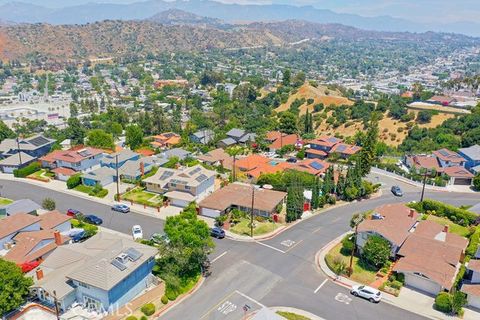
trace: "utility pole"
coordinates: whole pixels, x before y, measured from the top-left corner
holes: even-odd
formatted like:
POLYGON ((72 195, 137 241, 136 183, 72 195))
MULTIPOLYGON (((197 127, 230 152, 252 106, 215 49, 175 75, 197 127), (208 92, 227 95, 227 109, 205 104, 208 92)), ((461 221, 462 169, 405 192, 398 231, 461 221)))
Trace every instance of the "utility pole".
POLYGON ((351 252, 350 260, 349 265, 348 274, 349 278, 352 274, 353 272, 353 260, 354 254, 356 250, 356 241, 358 234, 358 226, 363 220, 363 216, 361 215, 354 221, 355 225, 354 242, 352 251, 351 252))
POLYGON ((119 180, 118 163, 118 152, 115 156, 116 162, 116 177, 117 187, 116 185, 117 189, 117 201, 119 202, 121 201, 120 197, 119 186, 119 180))
POLYGON ((60 320, 59 312, 58 303, 56 292, 57 291, 53 290, 53 294, 55 307, 55 311, 57 320, 60 320))
POLYGON ((252 194, 251 213, 250 226, 251 232, 250 232, 252 239, 253 237, 253 231, 254 227, 253 224, 254 208, 255 190, 255 186, 252 186, 252 194))
POLYGON ((420 202, 423 202, 425 190, 426 183, 427 173, 428 175, 428 170, 425 170, 424 176, 423 179, 423 183, 421 195, 420 202))
POLYGON ((19 138, 18 135, 16 139, 17 145, 17 150, 19 157, 19 163, 20 163, 19 167, 21 167, 23 163, 22 164, 21 151, 19 142, 19 138))

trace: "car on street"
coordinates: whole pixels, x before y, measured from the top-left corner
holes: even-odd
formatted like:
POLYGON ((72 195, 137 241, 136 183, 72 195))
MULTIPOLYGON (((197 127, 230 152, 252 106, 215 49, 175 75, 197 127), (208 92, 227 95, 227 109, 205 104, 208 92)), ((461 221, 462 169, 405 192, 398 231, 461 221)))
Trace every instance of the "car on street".
POLYGON ((153 243, 158 244, 169 244, 170 242, 170 240, 166 234, 156 233, 154 233, 151 237, 150 239, 153 243))
POLYGON ((103 222, 104 221, 100 218, 92 214, 91 214, 84 216, 84 221, 90 224, 97 225, 101 225, 103 222))
POLYGON ((401 197, 403 196, 403 192, 399 186, 392 186, 391 191, 395 196, 401 197))
POLYGON ((77 218, 81 213, 79 210, 73 209, 69 208, 71 209, 68 209, 66 214, 71 217, 73 218, 77 218))
POLYGON ((212 228, 211 229, 211 236, 216 238, 221 239, 225 237, 225 232, 222 228, 218 227, 214 227, 212 228))
POLYGON ((367 286, 361 285, 362 286, 355 285, 357 286, 353 286, 351 290, 351 294, 357 297, 361 297, 370 301, 370 302, 377 303, 381 301, 382 296, 380 291, 376 289, 367 286))
POLYGON ((140 225, 134 225, 132 228, 132 235, 134 240, 142 239, 143 237, 143 231, 140 225))
POLYGON ((124 204, 115 204, 110 208, 114 211, 120 212, 122 213, 126 213, 130 212, 130 207, 128 205, 124 204))

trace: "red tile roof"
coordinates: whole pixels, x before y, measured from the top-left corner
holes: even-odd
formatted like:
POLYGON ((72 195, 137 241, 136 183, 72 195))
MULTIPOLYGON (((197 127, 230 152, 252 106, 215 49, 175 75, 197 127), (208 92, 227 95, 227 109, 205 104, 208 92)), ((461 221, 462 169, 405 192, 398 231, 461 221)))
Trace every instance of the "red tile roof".
POLYGON ((253 154, 241 159, 237 159, 236 163, 236 167, 240 168, 242 170, 246 171, 251 170, 261 165, 270 161, 272 161, 270 159, 261 155, 257 154, 253 154))
POLYGON ((435 157, 427 156, 416 155, 414 156, 409 156, 408 155, 407 160, 411 162, 415 168, 419 169, 421 168, 431 170, 429 169, 434 169, 438 172, 440 172, 444 169, 440 167, 440 166, 437 159, 435 157))
POLYGON ((270 149, 272 149, 276 150, 282 148, 283 146, 292 145, 303 144, 299 135, 295 134, 281 134, 280 132, 276 131, 271 131, 266 134, 266 139, 272 143, 269 146, 270 149))
POLYGON ((60 167, 50 170, 53 172, 57 174, 59 174, 67 176, 71 176, 76 174, 77 172, 74 170, 70 168, 60 167))
POLYGON ((55 210, 43 214, 39 216, 41 220, 40 223, 40 227, 45 230, 49 229, 53 229, 59 225, 72 219, 71 218, 71 217, 56 210, 55 210))
POLYGON ((309 173, 315 175, 320 175, 326 172, 330 165, 328 162, 317 159, 306 159, 301 161, 294 164, 293 163, 292 169, 300 171, 309 173))
POLYGON ((49 162, 62 161, 72 163, 76 163, 97 155, 103 153, 103 150, 89 147, 78 150, 56 150, 39 159, 42 161, 49 162), (85 153, 81 151, 85 149, 85 153))
POLYGON ((319 138, 311 140, 308 142, 310 143, 327 147, 331 148, 332 147, 337 144, 342 142, 344 140, 331 136, 320 136, 319 138))
POLYGON ((307 149, 305 152, 308 154, 318 155, 324 157, 328 156, 328 155, 325 151, 313 149, 309 148, 311 149, 307 149))
POLYGON ((451 166, 453 167, 448 167, 444 168, 443 172, 450 177, 461 178, 472 178, 475 176, 463 167, 459 166, 451 166))
POLYGON ((469 261, 468 264, 467 268, 470 270, 480 273, 480 260, 478 259, 473 259, 469 261))
POLYGON ((449 150, 445 148, 438 150, 432 152, 433 155, 440 159, 444 161, 449 161, 457 163, 463 162, 467 161, 464 158, 457 153, 449 150))
POLYGON ((136 150, 136 152, 145 157, 153 156, 155 153, 155 152, 149 149, 140 149, 136 150))
POLYGON ((347 155, 351 155, 355 154, 361 150, 361 147, 344 143, 337 143, 331 148, 330 152, 333 153, 338 153, 347 155))
POLYGON ((38 217, 25 213, 18 213, 11 216, 6 217, 1 220, 0 227, 0 239, 19 231, 24 228, 34 224, 42 220, 38 217))

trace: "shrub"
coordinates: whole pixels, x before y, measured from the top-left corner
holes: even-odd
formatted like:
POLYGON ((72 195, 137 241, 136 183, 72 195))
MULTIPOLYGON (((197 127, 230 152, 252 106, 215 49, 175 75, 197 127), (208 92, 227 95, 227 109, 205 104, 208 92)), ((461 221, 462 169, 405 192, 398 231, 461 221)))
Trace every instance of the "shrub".
POLYGON ((470 256, 471 257, 475 255, 477 249, 479 244, 480 244, 480 227, 477 227, 475 232, 470 236, 470 241, 468 246, 466 250, 466 255, 470 256))
POLYGON ((227 219, 227 215, 226 215, 223 214, 215 218, 215 221, 216 225, 221 226, 223 226, 227 219))
POLYGON ((369 236, 363 249, 362 258, 369 264, 378 268, 383 267, 388 260, 390 254, 391 249, 389 242, 385 239, 379 236, 375 235, 369 236))
POLYGON ((142 316, 141 316, 140 320, 148 320, 148 317, 144 315, 142 316))
POLYGON ((101 189, 96 195, 96 197, 103 198, 108 194, 108 190, 106 189, 101 189))
POLYGON ((137 317, 136 317, 132 315, 133 316, 129 316, 124 320, 138 320, 137 317))
POLYGON ((389 284, 390 287, 398 290, 402 288, 401 287, 404 285, 399 281, 395 281, 397 280, 393 281, 389 284))
POLYGON ((44 198, 42 202, 42 208, 46 209, 47 210, 51 211, 55 209, 56 205, 55 201, 51 198, 47 197, 48 198, 44 198))
POLYGON ((167 296, 165 295, 164 294, 161 298, 161 302, 164 304, 167 304, 169 300, 167 296))
POLYGON ((141 312, 145 314, 146 316, 150 316, 154 314, 155 312, 155 305, 152 303, 147 303, 141 307, 141 312))
POLYGON ((450 294, 446 292, 440 292, 435 299, 435 302, 434 306, 437 310, 448 313, 452 311, 452 303, 450 294))
POLYGON ((35 173, 36 171, 40 170, 41 167, 39 163, 38 162, 34 162, 21 169, 16 169, 13 171, 14 177, 18 177, 22 178, 26 177, 31 174, 35 173))
POLYGON ((81 184, 81 176, 80 174, 76 174, 72 176, 66 181, 66 184, 68 189, 72 189, 76 187, 81 184))
POLYGON ((343 255, 350 255, 351 253, 354 249, 354 237, 352 234, 348 234, 347 237, 346 235, 342 241, 342 247, 340 251, 343 255))

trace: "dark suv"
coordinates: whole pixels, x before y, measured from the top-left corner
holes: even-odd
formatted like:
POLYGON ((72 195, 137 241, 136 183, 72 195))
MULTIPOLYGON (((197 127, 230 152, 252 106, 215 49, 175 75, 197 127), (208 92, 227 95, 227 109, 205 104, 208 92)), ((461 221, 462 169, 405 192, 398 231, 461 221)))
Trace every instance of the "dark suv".
POLYGON ((218 227, 215 227, 211 229, 211 236, 215 237, 216 238, 221 239, 225 237, 225 231, 222 229, 218 227))
POLYGON ((398 186, 392 186, 391 191, 395 196, 402 197, 403 195, 403 193, 400 187, 398 186))

